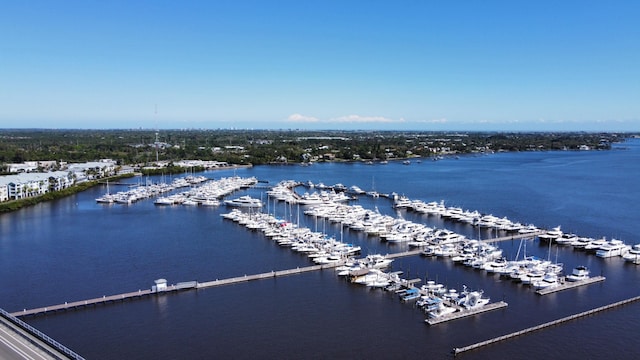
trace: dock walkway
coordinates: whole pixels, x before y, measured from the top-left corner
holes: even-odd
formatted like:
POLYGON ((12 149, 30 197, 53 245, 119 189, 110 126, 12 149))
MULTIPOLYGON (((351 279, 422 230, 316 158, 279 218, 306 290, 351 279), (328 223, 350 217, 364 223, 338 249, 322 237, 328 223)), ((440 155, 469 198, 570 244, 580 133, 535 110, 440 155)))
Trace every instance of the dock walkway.
POLYGON ((541 295, 545 295, 581 286, 588 285, 598 282, 604 281, 606 278, 602 276, 595 277, 591 277, 583 280, 578 281, 570 282, 565 281, 564 283, 559 285, 555 287, 542 289, 536 291, 537 294, 541 295))
POLYGON ((418 249, 420 250, 411 250, 403 252, 389 254, 385 255, 386 258, 391 259, 399 258, 404 257, 415 255, 419 255, 420 254, 422 250, 418 249))
MULTIPOLYGON (((203 282, 196 284, 198 289, 239 283, 270 278, 292 275, 338 267, 344 264, 344 261, 321 265, 316 265, 305 267, 300 267, 293 269, 283 270, 257 274, 240 276, 231 278, 203 282)), ((391 259, 416 255, 420 254, 421 250, 412 250, 404 252, 388 254, 384 257, 391 259)))
MULTIPOLYGON (((112 302, 123 301, 130 299, 147 296, 153 293, 155 293, 148 289, 146 290, 140 290, 136 292, 132 292, 102 297, 79 301, 44 307, 32 309, 11 313, 12 316, 21 317, 45 313, 63 311, 71 309, 75 309, 84 307, 112 302)), ((173 287, 169 287, 167 291, 174 291, 173 287)))
POLYGON ((482 313, 499 309, 503 308, 508 306, 507 302, 502 301, 494 303, 488 304, 480 308, 474 309, 463 309, 463 310, 436 318, 431 319, 429 318, 424 321, 430 325, 434 325, 467 317, 482 313))
MULTIPOLYGON (((32 309, 25 309, 22 311, 11 313, 12 316, 19 317, 29 316, 77 309, 95 305, 119 302, 140 298, 154 294, 160 295, 161 294, 193 289, 202 289, 212 287, 241 283, 251 281, 299 274, 333 268, 343 265, 344 261, 334 263, 301 267, 297 268, 236 277, 203 282, 184 282, 169 286, 165 289, 156 291, 148 289, 90 299, 43 307, 32 309)), ((416 255, 420 253, 420 250, 414 250, 399 253, 387 254, 386 257, 391 258, 397 258, 416 255)))
POLYGON ((338 267, 344 264, 343 262, 330 263, 332 264, 317 265, 292 269, 249 275, 242 276, 224 279, 217 279, 212 281, 202 282, 197 284, 196 288, 199 289, 241 283, 251 281, 284 276, 293 275, 314 271, 338 267))
POLYGON ((590 310, 562 318, 535 326, 519 331, 515 332, 471 345, 460 348, 453 348, 453 354, 455 355, 489 345, 498 342, 509 339, 535 331, 543 329, 579 318, 591 315, 602 311, 621 306, 640 300, 640 295, 632 298, 624 300, 590 310))
POLYGON ((488 243, 499 242, 511 240, 522 239, 530 238, 533 239, 538 236, 547 232, 543 231, 539 231, 537 232, 522 234, 515 234, 501 237, 482 239, 483 242, 488 243))

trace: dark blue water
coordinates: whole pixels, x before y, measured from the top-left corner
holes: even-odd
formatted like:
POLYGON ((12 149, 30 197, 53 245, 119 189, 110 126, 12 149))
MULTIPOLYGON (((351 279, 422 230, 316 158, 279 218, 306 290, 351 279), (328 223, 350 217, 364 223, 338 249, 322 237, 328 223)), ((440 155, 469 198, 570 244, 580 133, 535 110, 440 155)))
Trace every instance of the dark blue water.
MULTIPOLYGON (((395 295, 347 284, 328 271, 182 293, 26 319, 31 324, 90 359, 327 358, 384 358, 447 357, 452 349, 640 294, 640 269, 619 259, 603 260, 569 248, 551 249, 536 242, 528 244, 527 253, 556 258, 568 268, 587 264, 594 274, 606 275, 606 282, 542 297, 523 286, 440 260, 417 257, 398 259, 392 267, 410 277, 435 279, 449 286, 480 288, 495 301, 504 300, 510 304, 507 309, 430 327, 419 310, 400 302, 395 295)), ((9 312, 148 288, 156 278, 166 278, 171 283, 193 280, 201 281, 310 265, 308 258, 281 248, 263 236, 219 217, 227 208, 155 207, 151 199, 128 206, 95 204, 94 199, 107 190, 97 187, 71 197, 0 216, 0 306, 9 312)), ((438 201, 545 227, 561 225, 563 230, 594 237, 616 237, 633 244, 640 242, 640 186, 640 141, 632 140, 606 152, 553 152, 511 153, 462 157, 404 165, 318 164, 311 166, 264 166, 247 169, 205 173, 208 177, 253 176, 273 184, 284 179, 353 185, 386 193, 395 192, 426 201, 438 201)), ((462 358, 556 358, 571 359, 640 357, 635 337, 640 329, 640 304, 632 304, 465 354, 462 358)), ((304 216, 294 207, 278 206, 275 213, 362 246, 365 253, 404 251, 407 245, 393 246, 354 232, 304 216)), ((438 227, 447 227, 471 237, 490 237, 496 234, 405 211, 396 212, 388 199, 360 198, 356 204, 438 227)), ((520 241, 500 243, 508 256, 515 257, 520 241)), ((234 193, 266 198, 265 189, 256 188, 234 193)))

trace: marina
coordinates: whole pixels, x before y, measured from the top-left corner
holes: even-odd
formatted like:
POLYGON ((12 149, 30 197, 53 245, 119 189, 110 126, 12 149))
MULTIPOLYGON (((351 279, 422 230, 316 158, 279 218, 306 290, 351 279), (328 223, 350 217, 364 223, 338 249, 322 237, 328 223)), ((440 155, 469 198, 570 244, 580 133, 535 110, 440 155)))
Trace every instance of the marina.
MULTIPOLYGON (((262 179, 262 184, 277 184, 282 178, 313 179, 314 183, 357 185, 366 192, 373 176, 378 193, 402 192, 409 199, 446 199, 448 205, 510 219, 514 223, 535 224, 539 232, 561 225, 564 234, 580 234, 557 241, 509 239, 522 233, 470 224, 441 215, 424 213, 394 206, 393 196, 376 198, 361 193, 343 212, 328 217, 303 214, 315 205, 290 204, 267 197, 268 188, 251 187, 235 191, 230 198, 246 195, 265 201, 261 209, 243 210, 259 220, 257 213, 269 212, 285 223, 316 230, 335 240, 338 247, 361 247, 354 260, 378 253, 392 262, 384 274, 404 273, 406 279, 422 278, 400 289, 420 288, 432 280, 448 289, 481 289, 487 298, 508 303, 508 307, 428 327, 426 309, 417 305, 423 298, 374 287, 384 284, 383 275, 369 277, 371 287, 338 275, 341 264, 318 264, 303 251, 312 247, 286 245, 286 241, 221 217, 232 209, 222 206, 156 206, 153 199, 142 199, 129 206, 103 206, 94 200, 106 192, 104 187, 2 217, 3 242, 4 308, 15 313, 72 300, 94 298, 138 288, 159 275, 168 279, 201 279, 198 283, 235 278, 233 284, 152 295, 90 306, 81 311, 59 310, 48 315, 20 317, 90 359, 129 358, 141 353, 143 358, 249 357, 255 350, 271 358, 286 352, 300 359, 313 352, 338 358, 375 358, 383 354, 409 358, 446 356, 454 346, 482 341, 637 295, 637 290, 626 285, 640 280, 636 264, 619 256, 600 258, 591 250, 580 250, 581 239, 619 239, 630 245, 637 242, 631 189, 622 199, 609 194, 601 212, 592 210, 603 190, 580 181, 585 176, 616 162, 609 158, 629 156, 631 152, 620 151, 604 153, 524 153, 469 157, 403 166, 392 161, 388 165, 320 164, 304 167, 255 167, 237 171, 241 177, 262 179), (598 286, 582 286, 539 297, 534 287, 501 275, 501 267, 523 259, 523 255, 563 266, 563 275, 584 264, 593 274, 607 276, 598 286), (416 223, 432 229, 445 242, 464 235, 467 250, 491 245, 503 251, 501 256, 480 267, 467 266, 443 243, 440 247, 416 239, 419 228, 416 223), (336 215, 359 213, 358 206, 395 220, 383 236, 358 229, 356 222, 349 226, 336 215), (353 349, 352 342, 382 326, 390 330, 388 335, 364 348, 353 349), (272 272, 303 269, 313 265, 326 269, 274 277, 272 272), (339 329, 339 334, 320 344, 312 340, 316 334, 339 329), (579 195, 562 186, 568 172, 579 195), (250 352, 246 348, 246 337, 257 339, 250 352), (400 339, 417 344, 411 347, 396 347, 400 339), (132 329, 125 336, 108 328, 132 329), (419 256, 433 245, 434 255, 419 256), (396 258, 393 254, 409 252, 413 255, 396 258), (264 280, 251 280, 259 273, 264 280), (510 201, 527 198, 527 203, 510 201)), ((614 325, 638 321, 633 305, 585 319, 589 326, 564 325, 465 353, 465 358, 515 358, 526 349, 527 357, 543 356, 545 347, 562 345, 577 356, 604 355, 590 343, 573 346, 581 338, 605 335, 632 342, 631 336, 614 325)), ((626 189, 608 169, 597 172, 611 188, 626 189)), ((637 354, 629 347, 613 349, 606 354, 619 358, 633 358, 637 354)), ((214 176, 232 176, 234 172, 222 170, 214 176)))
MULTIPOLYGON (((181 290, 202 289, 299 274, 327 269, 347 269, 352 282, 388 289, 397 289, 403 302, 422 298, 418 303, 423 306, 428 316, 425 322, 431 326, 507 307, 507 303, 503 301, 491 303, 486 299, 480 306, 464 307, 455 290, 440 289, 444 292, 434 292, 429 286, 434 285, 432 281, 420 288, 414 287, 421 279, 405 280, 392 273, 380 272, 375 266, 367 265, 363 268, 357 263, 366 259, 358 260, 354 263, 350 257, 361 250, 328 238, 326 234, 314 232, 279 219, 267 213, 249 211, 245 212, 236 209, 221 216, 239 223, 253 230, 261 230, 267 237, 277 239, 279 244, 307 254, 317 265, 228 278, 202 282, 185 282, 167 286, 164 279, 156 280, 156 285, 149 289, 38 308, 16 312, 10 315, 25 317, 129 300, 152 295, 161 295, 181 290), (449 293, 454 295, 451 299, 449 293)), ((415 247, 418 234, 435 234, 420 240, 431 245, 444 246, 467 242, 464 236, 443 230, 424 228, 418 224, 397 220, 355 207, 339 204, 344 199, 336 200, 306 193, 303 197, 293 194, 277 199, 285 202, 316 206, 304 211, 307 216, 320 216, 378 237, 383 241, 390 242, 404 232, 407 240, 415 247), (385 225, 378 225, 375 231, 369 231, 366 226, 360 228, 355 226, 360 221, 370 222, 375 216, 385 225), (315 196, 317 200, 310 201, 315 196)), ((540 236, 550 243, 563 235, 558 227, 551 230, 541 230, 530 225, 526 232, 520 226, 511 230, 519 233, 479 240, 486 244, 512 240, 532 240, 540 236)), ((257 179, 243 179, 234 177, 228 185, 226 179, 216 182, 209 182, 206 187, 226 190, 207 190, 208 193, 218 191, 215 200, 236 190, 256 184, 257 179)), ((544 295, 602 281, 602 276, 592 278, 588 277, 575 281, 567 281, 547 287, 537 286, 538 282, 530 280, 537 289, 536 294, 544 295)), ((245 195, 231 200, 223 200, 226 206, 250 210, 263 206, 260 200, 245 195)), ((380 256, 380 260, 388 259, 383 267, 388 266, 394 259, 421 254, 442 256, 437 250, 432 254, 422 248, 380 256)), ((406 208, 416 204, 405 197, 394 196, 393 208, 406 208)), ((291 181, 283 181, 284 189, 271 194, 291 194, 295 183, 291 181)), ((483 261, 481 268, 493 272, 492 265, 483 261)), ((463 253, 459 250, 443 256, 457 256, 463 253)), ((483 215, 472 222, 489 221, 483 215)), ((444 209, 434 213, 439 217, 449 210, 444 209)), ((501 223, 514 224, 504 217, 501 223)), ((184 193, 187 199, 194 193, 184 193)), ((498 257, 491 257, 484 261, 494 260, 498 257)), ((471 293, 465 289, 464 296, 471 293)), ((175 198, 175 194, 164 199, 175 198)), ((441 203, 435 208, 443 208, 441 203)), ((504 265, 495 265, 502 269, 504 265)), ((205 182, 199 177, 198 182, 205 182)))

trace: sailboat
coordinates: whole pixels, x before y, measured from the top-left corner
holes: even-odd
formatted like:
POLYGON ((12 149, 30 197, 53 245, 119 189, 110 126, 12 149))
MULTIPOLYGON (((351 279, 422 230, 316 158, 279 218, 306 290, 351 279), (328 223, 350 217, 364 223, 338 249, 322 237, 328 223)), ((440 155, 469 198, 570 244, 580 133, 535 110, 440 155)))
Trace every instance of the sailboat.
POLYGON ((107 193, 101 197, 97 198, 96 197, 96 202, 99 203, 110 204, 114 202, 114 195, 110 194, 109 187, 109 183, 107 179, 106 183, 107 187, 107 193))
POLYGON ((374 198, 378 198, 379 197, 379 193, 375 190, 375 183, 373 177, 372 180, 372 190, 367 192, 366 194, 374 198))

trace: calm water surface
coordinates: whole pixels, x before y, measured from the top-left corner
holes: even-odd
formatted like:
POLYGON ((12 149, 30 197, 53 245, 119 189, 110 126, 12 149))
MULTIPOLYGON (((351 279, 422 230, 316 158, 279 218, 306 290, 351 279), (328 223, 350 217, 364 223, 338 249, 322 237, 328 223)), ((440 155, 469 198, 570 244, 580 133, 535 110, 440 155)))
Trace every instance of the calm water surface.
MULTIPOLYGON (((406 277, 430 278, 461 289, 463 285, 481 289, 494 301, 505 300, 510 305, 504 310, 430 327, 424 323, 424 315, 410 304, 401 303, 395 295, 351 285, 328 271, 169 295, 26 319, 30 323, 89 359, 331 358, 447 358, 453 349, 640 294, 640 269, 619 259, 603 259, 567 248, 549 248, 536 242, 527 243, 527 253, 557 259, 569 270, 578 265, 588 265, 594 274, 606 275, 606 282, 542 297, 528 288, 441 260, 416 257, 395 260, 392 270, 403 270, 406 277)), ((203 281, 310 265, 308 258, 279 247, 262 235, 219 217, 227 208, 156 207, 150 199, 129 206, 96 204, 94 199, 105 192, 107 188, 96 187, 74 196, 0 216, 0 307, 13 311, 150 288, 156 278, 165 278, 171 283, 194 280, 203 281)), ((631 140, 608 152, 546 152, 497 154, 415 162, 410 165, 318 164, 311 166, 263 166, 247 169, 204 173, 207 177, 254 176, 272 185, 285 179, 351 185, 386 193, 395 192, 426 201, 437 201, 544 227, 562 226, 563 230, 594 237, 616 237, 631 244, 640 243, 640 186, 640 140, 631 140)), ((640 304, 632 304, 462 355, 462 359, 559 358, 567 359, 639 358, 640 350, 635 339, 640 327, 640 304)), ((352 231, 302 215, 296 207, 270 206, 270 211, 308 226, 362 246, 365 253, 388 253, 406 250, 406 245, 394 246, 352 231)), ((390 200, 361 197, 355 204, 437 227, 447 227, 471 237, 491 238, 495 233, 391 208, 390 200)), ((516 256, 520 241, 500 243, 509 258, 516 256)), ((255 188, 231 194, 266 198, 265 188, 255 188)))

